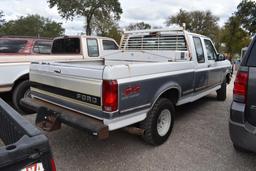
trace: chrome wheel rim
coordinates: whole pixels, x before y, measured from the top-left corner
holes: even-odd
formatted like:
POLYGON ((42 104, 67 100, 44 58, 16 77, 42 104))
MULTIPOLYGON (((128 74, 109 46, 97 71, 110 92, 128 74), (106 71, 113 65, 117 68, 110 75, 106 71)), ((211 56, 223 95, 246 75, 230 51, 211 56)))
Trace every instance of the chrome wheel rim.
POLYGON ((157 131, 160 136, 165 136, 168 132, 170 128, 171 124, 171 112, 167 109, 163 109, 165 110, 162 110, 158 118, 157 123, 157 131))

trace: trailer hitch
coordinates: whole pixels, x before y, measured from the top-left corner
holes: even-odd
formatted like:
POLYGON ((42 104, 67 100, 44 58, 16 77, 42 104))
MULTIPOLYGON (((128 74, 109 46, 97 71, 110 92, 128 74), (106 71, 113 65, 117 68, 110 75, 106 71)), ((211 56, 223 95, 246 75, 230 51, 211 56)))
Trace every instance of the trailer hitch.
POLYGON ((61 121, 58 119, 59 115, 59 114, 44 107, 40 107, 37 112, 36 123, 37 126, 45 131, 49 132, 57 130, 61 128, 61 121))

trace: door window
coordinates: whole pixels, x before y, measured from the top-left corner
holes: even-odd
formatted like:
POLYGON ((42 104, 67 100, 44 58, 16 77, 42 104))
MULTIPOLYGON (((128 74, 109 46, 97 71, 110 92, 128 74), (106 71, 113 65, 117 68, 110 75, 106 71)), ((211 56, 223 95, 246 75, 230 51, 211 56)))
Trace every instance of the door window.
POLYGON ((205 58, 202 44, 201 39, 197 37, 194 37, 193 39, 195 47, 196 55, 197 55, 197 59, 198 63, 203 63, 205 62, 205 58))
POLYGON ((98 57, 99 55, 99 51, 97 39, 87 39, 88 56, 91 57, 98 57))
POLYGON ((217 58, 217 54, 215 50, 213 45, 210 40, 205 39, 204 41, 206 49, 208 60, 216 60, 217 58))
POLYGON ((22 51, 25 47, 28 41, 26 40, 20 40, 16 39, 18 40, 12 39, 14 40, 8 39, 0 39, 0 53, 22 53, 22 51))
POLYGON ((39 41, 36 41, 34 45, 33 50, 34 53, 43 54, 50 54, 51 52, 52 41, 41 40, 37 40, 39 41))
POLYGON ((103 40, 103 49, 106 50, 118 50, 118 47, 114 41, 108 40, 103 40))

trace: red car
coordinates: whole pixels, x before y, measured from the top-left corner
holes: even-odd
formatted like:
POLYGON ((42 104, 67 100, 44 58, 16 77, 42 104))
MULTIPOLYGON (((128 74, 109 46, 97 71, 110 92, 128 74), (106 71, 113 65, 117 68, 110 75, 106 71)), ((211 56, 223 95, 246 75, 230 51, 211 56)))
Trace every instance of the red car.
POLYGON ((4 55, 9 54, 7 55, 13 54, 17 55, 18 54, 23 54, 21 55, 28 54, 28 55, 35 54, 50 54, 51 52, 52 41, 51 39, 43 38, 23 37, 11 36, 1 36, 0 39, 0 55, 4 55))

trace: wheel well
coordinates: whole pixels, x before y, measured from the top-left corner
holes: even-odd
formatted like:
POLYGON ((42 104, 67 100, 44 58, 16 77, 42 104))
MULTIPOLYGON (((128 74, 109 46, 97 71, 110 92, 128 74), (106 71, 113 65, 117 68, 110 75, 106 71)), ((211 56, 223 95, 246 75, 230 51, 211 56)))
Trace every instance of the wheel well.
POLYGON ((14 89, 17 85, 23 81, 28 80, 29 80, 29 74, 26 74, 20 77, 15 81, 12 89, 14 89))
POLYGON ((178 90, 174 88, 170 89, 164 92, 160 97, 160 98, 163 97, 168 99, 172 101, 174 105, 178 102, 179 96, 179 90, 178 90))

